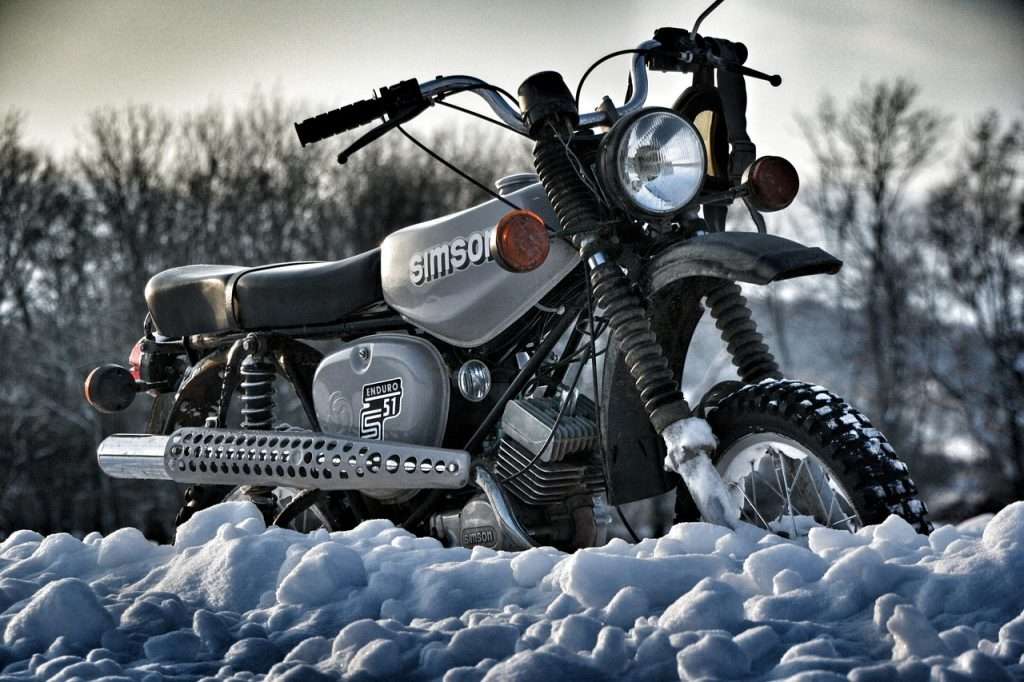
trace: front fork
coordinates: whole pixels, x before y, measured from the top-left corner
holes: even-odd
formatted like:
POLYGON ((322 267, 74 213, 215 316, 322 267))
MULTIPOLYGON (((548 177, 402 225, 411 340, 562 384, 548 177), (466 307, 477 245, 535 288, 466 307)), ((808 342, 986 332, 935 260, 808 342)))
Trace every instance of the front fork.
MULTIPOLYGON (((709 457, 715 446, 715 439, 705 420, 694 417, 652 328, 647 308, 614 258, 613 245, 593 228, 600 223, 600 209, 593 194, 579 174, 579 162, 574 159, 567 142, 578 116, 573 97, 558 74, 547 72, 530 77, 518 91, 534 142, 534 165, 562 228, 587 263, 595 302, 607 315, 612 338, 621 351, 650 422, 665 442, 667 453, 665 466, 681 475, 704 520, 734 528, 740 512, 709 457)), ((778 374, 778 368, 749 323, 749 312, 734 283, 735 289, 723 288, 717 297, 708 297, 714 316, 717 310, 723 337, 729 332, 730 351, 742 350, 733 357, 745 362, 740 375, 746 380, 778 374)))

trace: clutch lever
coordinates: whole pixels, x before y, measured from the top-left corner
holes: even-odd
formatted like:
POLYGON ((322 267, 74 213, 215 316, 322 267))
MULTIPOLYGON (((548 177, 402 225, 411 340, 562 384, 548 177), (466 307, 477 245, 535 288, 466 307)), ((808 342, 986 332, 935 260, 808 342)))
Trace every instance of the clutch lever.
POLYGON ((360 137, 338 154, 337 162, 343 166, 352 155, 380 138, 387 133, 399 126, 413 119, 425 110, 430 104, 429 99, 407 107, 388 116, 387 120, 360 137))

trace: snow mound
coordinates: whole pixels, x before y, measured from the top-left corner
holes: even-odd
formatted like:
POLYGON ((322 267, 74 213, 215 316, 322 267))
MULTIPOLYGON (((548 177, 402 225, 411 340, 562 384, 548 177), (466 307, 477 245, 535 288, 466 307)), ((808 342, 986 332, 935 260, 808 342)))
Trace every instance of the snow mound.
POLYGON ((520 553, 444 548, 435 540, 415 537, 385 521, 368 521, 349 532, 303 534, 265 526, 255 506, 235 501, 203 511, 179 529, 175 547, 156 546, 131 528, 83 539, 18 531, 0 545, 0 668, 3 679, 233 679, 242 680, 417 679, 450 682, 552 679, 694 679, 1007 680, 1024 678, 1024 503, 1013 504, 992 518, 920 536, 896 516, 853 535, 816 527, 803 547, 743 524, 735 531, 699 523, 676 525, 667 536, 631 545, 620 540, 569 555, 544 547, 520 553))

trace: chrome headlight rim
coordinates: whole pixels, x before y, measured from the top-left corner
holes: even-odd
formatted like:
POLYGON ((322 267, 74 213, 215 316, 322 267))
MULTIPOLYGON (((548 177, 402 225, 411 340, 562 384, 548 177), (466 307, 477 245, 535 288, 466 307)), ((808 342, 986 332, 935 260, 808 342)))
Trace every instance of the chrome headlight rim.
POLYGON ((620 208, 630 214, 655 220, 663 220, 677 215, 693 202, 699 194, 706 179, 707 167, 706 151, 703 139, 693 123, 668 107, 646 107, 626 115, 619 119, 605 135, 600 144, 598 155, 598 171, 603 189, 610 199, 620 208), (644 117, 657 114, 667 115, 675 119, 692 134, 698 143, 694 148, 699 158, 701 170, 699 179, 685 199, 664 210, 659 211, 639 204, 623 184, 620 173, 622 166, 622 148, 630 131, 644 117))

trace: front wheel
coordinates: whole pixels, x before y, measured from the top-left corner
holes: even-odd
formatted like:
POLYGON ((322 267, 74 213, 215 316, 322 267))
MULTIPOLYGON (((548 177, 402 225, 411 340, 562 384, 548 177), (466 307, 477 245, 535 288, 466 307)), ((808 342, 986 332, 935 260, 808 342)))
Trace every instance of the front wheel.
MULTIPOLYGON (((805 535, 815 524, 853 532, 867 524, 880 523, 892 513, 903 518, 920 533, 928 533, 933 529, 906 464, 902 462, 884 436, 859 412, 822 387, 792 380, 767 380, 757 384, 744 386, 707 407, 705 416, 719 442, 713 462, 741 508, 743 520, 791 538, 805 535)), ((694 518, 693 501, 686 495, 677 495, 677 519, 694 518)))

